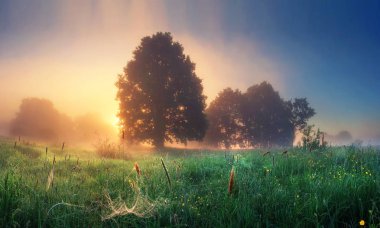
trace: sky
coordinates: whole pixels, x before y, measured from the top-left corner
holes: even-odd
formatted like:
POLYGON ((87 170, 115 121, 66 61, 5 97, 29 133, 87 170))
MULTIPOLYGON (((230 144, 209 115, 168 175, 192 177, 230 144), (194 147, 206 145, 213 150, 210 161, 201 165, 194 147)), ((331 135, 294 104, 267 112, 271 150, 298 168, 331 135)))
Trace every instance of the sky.
POLYGON ((333 136, 344 130, 350 132, 354 138, 374 143, 380 143, 380 1, 363 1, 338 0, 334 1, 307 1, 303 0, 285 1, 238 1, 200 1, 153 0, 149 1, 129 0, 65 0, 0 0, 0 129, 0 133, 5 132, 6 123, 14 117, 23 98, 28 97, 46 98, 52 101, 57 109, 74 117, 87 113, 99 113, 109 124, 115 124, 117 108, 115 80, 129 60, 142 37, 161 31, 171 32, 175 40, 183 44, 185 53, 196 63, 196 73, 202 79, 208 103, 214 99, 218 92, 227 87, 236 88, 245 91, 249 86, 268 80, 284 99, 306 97, 317 114, 309 121, 333 136))

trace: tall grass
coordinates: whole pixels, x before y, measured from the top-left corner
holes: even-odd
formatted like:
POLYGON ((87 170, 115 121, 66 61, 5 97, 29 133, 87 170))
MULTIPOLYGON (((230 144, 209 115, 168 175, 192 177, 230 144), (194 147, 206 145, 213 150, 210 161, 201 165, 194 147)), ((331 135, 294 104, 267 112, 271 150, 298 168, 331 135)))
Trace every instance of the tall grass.
MULTIPOLYGON (((80 163, 74 159, 65 161, 64 154, 57 154, 54 170, 54 184, 46 192, 46 180, 53 163, 45 164, 46 156, 49 161, 53 161, 53 152, 43 156, 29 156, 19 148, 13 148, 13 141, 0 145, 0 227, 14 226, 49 227, 86 227, 113 226, 138 227, 142 226, 157 227, 166 226, 217 227, 260 227, 264 226, 273 227, 357 227, 362 219, 367 226, 380 226, 380 152, 373 148, 358 148, 352 147, 330 148, 314 153, 303 152, 297 149, 288 149, 287 156, 283 156, 281 151, 271 151, 270 156, 263 156, 261 151, 228 152, 236 159, 231 159, 222 152, 214 151, 193 151, 179 150, 165 157, 165 163, 161 158, 161 154, 129 161, 100 159, 94 158, 80 163), (232 195, 225 193, 231 172, 231 164, 234 168, 232 195), (136 176, 137 169, 135 163, 143 172, 136 176), (168 188, 168 174, 172 186, 168 188)), ((46 152, 46 147, 31 148, 43 154, 46 152)), ((67 153, 79 155, 76 151, 66 147, 67 153)))

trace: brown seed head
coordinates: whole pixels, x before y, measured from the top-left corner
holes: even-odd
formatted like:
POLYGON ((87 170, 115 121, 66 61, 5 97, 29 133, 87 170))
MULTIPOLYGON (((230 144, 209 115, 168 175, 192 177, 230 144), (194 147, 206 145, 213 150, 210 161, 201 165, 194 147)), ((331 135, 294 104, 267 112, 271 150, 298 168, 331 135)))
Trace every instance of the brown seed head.
POLYGON ((271 151, 268 151, 264 153, 263 156, 265 156, 271 153, 269 152, 271 151))
POLYGON ((139 177, 141 174, 141 172, 139 166, 137 162, 135 162, 134 167, 134 168, 136 171, 139 177))
POLYGON ((228 192, 231 196, 232 192, 234 183, 234 169, 233 166, 230 172, 230 176, 228 188, 228 192))

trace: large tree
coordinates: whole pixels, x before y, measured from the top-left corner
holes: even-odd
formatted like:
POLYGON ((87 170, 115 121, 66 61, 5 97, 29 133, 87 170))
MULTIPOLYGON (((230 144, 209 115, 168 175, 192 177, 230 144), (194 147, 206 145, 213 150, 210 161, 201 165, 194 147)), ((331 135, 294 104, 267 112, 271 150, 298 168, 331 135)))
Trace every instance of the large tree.
POLYGON ((251 146, 290 146, 293 142, 296 131, 301 131, 307 126, 307 122, 315 113, 305 98, 298 98, 288 101, 284 101, 280 96, 278 92, 273 89, 272 85, 267 82, 249 87, 245 93, 241 93, 238 89, 234 91, 228 88, 219 93, 217 97, 211 103, 207 110, 209 125, 205 140, 208 145, 217 146, 228 148, 232 146, 238 146, 242 147, 251 146))
POLYGON ((306 98, 295 98, 294 101, 291 100, 287 102, 287 105, 290 110, 292 114, 292 116, 291 120, 295 131, 301 131, 306 128, 308 120, 315 115, 315 110, 309 106, 309 104, 306 98))
POLYGON ((124 69, 124 74, 119 75, 116 85, 118 89, 117 96, 119 103, 119 116, 125 136, 129 142, 144 142, 152 144, 157 148, 162 148, 165 142, 178 142, 186 144, 188 140, 200 140, 204 137, 207 126, 206 116, 204 112, 206 105, 201 80, 195 73, 195 64, 191 61, 189 56, 184 55, 182 46, 179 42, 174 42, 170 33, 163 33, 159 32, 151 36, 144 37, 139 45, 133 53, 133 58, 124 69))
POLYGON ((205 139, 206 144, 213 146, 223 147, 228 149, 233 146, 237 146, 244 147, 244 127, 243 119, 241 114, 241 110, 243 102, 243 96, 240 90, 232 90, 231 88, 227 88, 220 92, 213 102, 212 101, 206 111, 209 123, 209 127, 206 134, 205 139))
POLYGON ((244 117, 244 122, 246 126, 246 132, 247 138, 251 143, 251 145, 267 146, 276 145, 287 146, 292 144, 294 137, 294 130, 292 122, 292 114, 286 103, 284 101, 280 96, 278 92, 273 89, 272 85, 267 82, 262 82, 261 84, 255 85, 248 88, 246 93, 244 94, 246 98, 246 102, 244 106, 242 114, 244 117))

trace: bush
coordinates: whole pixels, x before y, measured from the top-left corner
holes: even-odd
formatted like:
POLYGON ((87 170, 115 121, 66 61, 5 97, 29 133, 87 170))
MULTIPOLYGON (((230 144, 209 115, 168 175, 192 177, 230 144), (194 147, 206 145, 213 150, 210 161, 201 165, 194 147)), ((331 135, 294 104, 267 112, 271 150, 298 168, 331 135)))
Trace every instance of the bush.
POLYGON ((103 138, 105 139, 99 138, 98 139, 94 146, 98 155, 102 157, 115 159, 116 158, 125 159, 126 157, 121 145, 111 142, 109 138, 103 138))
POLYGON ((320 131, 319 127, 316 131, 314 128, 314 125, 310 125, 303 129, 302 134, 303 134, 302 139, 302 147, 304 151, 320 150, 326 149, 327 143, 324 139, 324 132, 320 131))

